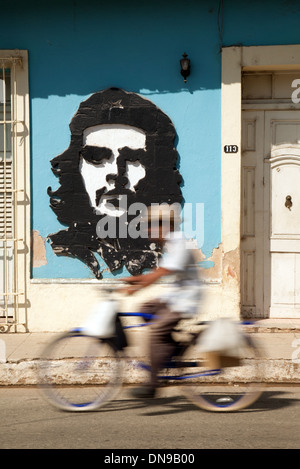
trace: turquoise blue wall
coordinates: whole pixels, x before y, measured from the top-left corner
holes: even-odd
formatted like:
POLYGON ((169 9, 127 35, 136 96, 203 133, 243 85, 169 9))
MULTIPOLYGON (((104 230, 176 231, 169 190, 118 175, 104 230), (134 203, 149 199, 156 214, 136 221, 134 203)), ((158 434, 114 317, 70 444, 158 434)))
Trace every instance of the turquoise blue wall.
MULTIPOLYGON (((264 0, 247 2, 223 0, 223 23, 220 13, 221 2, 217 0, 110 0, 69 0, 33 1, 1 1, 1 17, 0 44, 3 49, 27 49, 29 53, 29 67, 31 118, 31 161, 32 229, 38 230, 43 237, 62 229, 50 207, 46 187, 58 188, 58 181, 51 172, 50 160, 69 146, 69 124, 80 103, 92 93, 113 86, 138 93, 150 99, 172 119, 178 135, 177 147, 180 158, 179 168, 184 180, 182 191, 186 202, 204 204, 205 212, 203 252, 208 258, 221 241, 221 64, 220 45, 229 46, 235 44, 251 45, 299 43, 300 4, 296 1, 264 0), (187 52, 192 62, 192 71, 186 86, 179 72, 179 61, 183 52, 187 52)), ((37 278, 89 278, 91 272, 79 261, 54 255, 47 242, 47 265, 34 269, 33 276, 37 278)))

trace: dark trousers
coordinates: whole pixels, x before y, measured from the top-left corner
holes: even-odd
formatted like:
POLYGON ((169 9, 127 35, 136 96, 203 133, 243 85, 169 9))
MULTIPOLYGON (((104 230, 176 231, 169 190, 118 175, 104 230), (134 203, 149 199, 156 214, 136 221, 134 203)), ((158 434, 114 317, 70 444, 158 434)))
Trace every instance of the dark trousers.
POLYGON ((143 306, 142 311, 154 314, 156 315, 154 320, 151 320, 150 333, 150 349, 151 373, 149 385, 154 388, 158 387, 158 381, 157 377, 159 370, 163 368, 165 364, 170 358, 175 349, 175 343, 172 337, 172 332, 174 328, 180 320, 181 316, 179 313, 171 311, 166 304, 158 301, 147 303, 143 306))

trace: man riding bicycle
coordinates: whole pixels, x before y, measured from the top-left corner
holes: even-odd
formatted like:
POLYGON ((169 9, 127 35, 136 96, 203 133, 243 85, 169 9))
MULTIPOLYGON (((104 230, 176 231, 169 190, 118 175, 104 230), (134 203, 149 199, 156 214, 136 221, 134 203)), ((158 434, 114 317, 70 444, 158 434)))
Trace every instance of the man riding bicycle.
POLYGON ((143 311, 155 314, 150 330, 150 351, 151 371, 150 380, 145 387, 134 390, 134 396, 139 397, 154 397, 158 386, 157 373, 171 357, 176 347, 176 343, 172 337, 172 332, 179 321, 196 313, 200 295, 200 281, 193 251, 187 244, 187 242, 179 228, 181 221, 178 210, 173 206, 163 204, 151 206, 148 210, 145 219, 148 231, 148 237, 160 244, 163 250, 163 254, 158 267, 149 273, 123 279, 131 286, 126 288, 126 293, 130 295, 144 288, 153 284, 160 279, 167 276, 172 278, 172 282, 167 287, 165 292, 158 298, 143 305, 143 311))

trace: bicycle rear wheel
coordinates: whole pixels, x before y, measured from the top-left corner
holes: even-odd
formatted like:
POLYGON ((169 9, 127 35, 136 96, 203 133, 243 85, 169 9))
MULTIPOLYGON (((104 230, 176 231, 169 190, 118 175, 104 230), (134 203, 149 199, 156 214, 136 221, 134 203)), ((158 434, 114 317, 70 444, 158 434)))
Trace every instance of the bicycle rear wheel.
POLYGON ((87 411, 94 410, 104 405, 115 396, 122 383, 122 370, 123 362, 113 342, 109 340, 102 340, 98 338, 84 335, 80 330, 66 332, 58 337, 46 347, 40 361, 39 371, 42 391, 47 398, 54 406, 67 411, 87 411))
POLYGON ((191 370, 190 377, 186 380, 182 390, 184 395, 197 406, 208 411, 219 412, 228 412, 237 411, 250 406, 258 399, 262 392, 263 387, 262 384, 263 370, 259 352, 251 337, 244 335, 244 345, 240 349, 238 357, 226 357, 208 356, 204 354, 200 357, 196 347, 191 347, 186 351, 185 359, 197 356, 197 367, 191 370))

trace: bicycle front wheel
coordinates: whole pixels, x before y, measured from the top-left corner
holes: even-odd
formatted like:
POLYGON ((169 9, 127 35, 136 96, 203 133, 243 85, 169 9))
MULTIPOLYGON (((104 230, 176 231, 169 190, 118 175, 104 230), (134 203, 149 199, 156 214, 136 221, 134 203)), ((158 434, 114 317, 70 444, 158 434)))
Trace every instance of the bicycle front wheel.
POLYGON ((208 411, 219 412, 228 412, 237 411, 250 406, 258 399, 262 392, 263 369, 259 351, 250 336, 244 336, 244 345, 240 348, 238 356, 232 357, 223 357, 204 354, 200 357, 196 347, 190 347, 187 351, 185 359, 197 356, 196 368, 190 370, 191 372, 182 389, 184 395, 197 406, 208 411))
POLYGON ((47 346, 42 355, 39 366, 40 382, 43 393, 54 406, 67 411, 88 411, 97 409, 105 404, 114 397, 122 383, 122 370, 123 362, 113 342, 109 340, 102 340, 95 337, 87 336, 78 330, 68 332, 59 336, 47 346))

